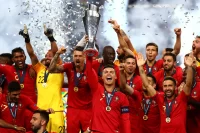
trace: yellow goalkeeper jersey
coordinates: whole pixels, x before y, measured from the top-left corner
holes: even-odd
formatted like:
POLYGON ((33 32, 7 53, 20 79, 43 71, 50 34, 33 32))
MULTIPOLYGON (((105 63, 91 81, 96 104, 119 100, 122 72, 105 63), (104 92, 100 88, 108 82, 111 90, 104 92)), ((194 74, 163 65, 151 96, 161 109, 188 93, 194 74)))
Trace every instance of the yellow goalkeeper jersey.
POLYGON ((39 62, 33 67, 37 74, 36 84, 37 88, 38 96, 37 101, 37 105, 40 109, 44 109, 45 110, 49 108, 55 109, 53 110, 55 111, 59 111, 61 112, 56 112, 53 114, 49 114, 50 118, 49 122, 47 126, 47 131, 57 133, 62 132, 64 125, 64 115, 62 111, 64 110, 63 105, 61 91, 64 79, 64 74, 62 73, 48 73, 48 71, 45 66, 41 63, 39 62))

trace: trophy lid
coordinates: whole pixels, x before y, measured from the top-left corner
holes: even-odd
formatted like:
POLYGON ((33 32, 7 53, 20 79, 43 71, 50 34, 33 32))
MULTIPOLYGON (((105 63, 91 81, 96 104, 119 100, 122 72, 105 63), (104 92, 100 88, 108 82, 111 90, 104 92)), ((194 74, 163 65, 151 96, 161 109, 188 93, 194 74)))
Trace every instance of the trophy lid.
POLYGON ((98 13, 99 9, 98 6, 97 6, 93 4, 89 4, 89 10, 97 11, 98 13))

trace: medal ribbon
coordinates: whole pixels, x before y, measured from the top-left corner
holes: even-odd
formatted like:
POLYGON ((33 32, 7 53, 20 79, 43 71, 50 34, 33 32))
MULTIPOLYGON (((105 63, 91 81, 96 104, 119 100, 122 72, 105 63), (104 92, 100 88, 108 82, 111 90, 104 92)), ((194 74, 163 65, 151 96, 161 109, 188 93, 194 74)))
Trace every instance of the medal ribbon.
POLYGON ((134 74, 131 78, 129 84, 130 87, 131 85, 131 88, 133 84, 133 80, 136 74, 134 74))
POLYGON ((24 82, 24 77, 25 79, 27 65, 25 65, 25 68, 24 66, 22 73, 22 77, 20 74, 19 70, 15 67, 19 80, 20 84, 23 84, 24 82))
POLYGON ((175 103, 175 99, 172 100, 170 106, 169 103, 167 101, 166 97, 165 99, 166 111, 166 116, 169 117, 170 117, 170 112, 171 114, 173 104, 175 103))
POLYGON ((147 63, 146 64, 146 69, 148 75, 149 73, 152 74, 152 70, 156 62, 156 60, 153 65, 151 66, 153 67, 149 67, 147 63))
POLYGON ((147 115, 152 101, 152 98, 150 98, 150 99, 147 103, 146 100, 147 99, 143 98, 143 110, 145 115, 147 115))
POLYGON ((1 88, 3 84, 6 79, 5 75, 3 73, 0 78, 0 86, 1 88))
POLYGON ((46 83, 49 75, 49 71, 48 73, 46 68, 44 75, 44 83, 46 83))
MULTIPOLYGON (((173 76, 176 72, 176 70, 173 70, 173 72, 171 76, 173 76)), ((166 72, 164 70, 164 79, 166 76, 166 72)))
POLYGON ((74 64, 73 63, 74 67, 74 83, 75 87, 78 87, 80 81, 84 75, 84 70, 85 72, 86 65, 84 63, 84 67, 81 74, 79 75, 81 76, 77 76, 77 74, 76 69, 74 64))
POLYGON ((115 92, 116 92, 116 89, 114 89, 111 94, 109 98, 108 93, 105 89, 104 93, 106 98, 106 105, 109 106, 110 106, 110 104, 115 92))
POLYGON ((9 109, 13 118, 15 119, 16 117, 17 112, 18 108, 18 105, 16 104, 14 105, 15 107, 13 112, 13 107, 11 107, 11 103, 8 103, 9 109))

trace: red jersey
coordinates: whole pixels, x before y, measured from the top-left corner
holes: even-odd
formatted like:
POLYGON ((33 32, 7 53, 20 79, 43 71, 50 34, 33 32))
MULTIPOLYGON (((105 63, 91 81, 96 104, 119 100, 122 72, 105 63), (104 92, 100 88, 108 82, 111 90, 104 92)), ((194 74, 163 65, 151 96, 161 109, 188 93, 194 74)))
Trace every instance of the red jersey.
MULTIPOLYGON (((186 123, 187 127, 187 133, 198 133, 200 130, 200 112, 199 114, 200 110, 198 109, 197 109, 191 105, 190 104, 188 108, 189 110, 187 112, 187 122, 186 120, 187 124, 186 123)), ((200 102, 200 82, 196 82, 196 84, 192 90, 190 95, 190 99, 191 98, 196 101, 199 102, 200 102)))
MULTIPOLYGON (((163 81, 165 77, 165 73, 164 69, 162 69, 159 71, 154 75, 156 79, 157 85, 158 92, 159 91, 163 92, 163 81)), ((176 67, 176 68, 171 76, 176 80, 177 84, 178 87, 180 84, 181 84, 183 76, 182 68, 180 67, 176 67)))
POLYGON ((90 88, 87 81, 86 75, 86 71, 84 68, 83 72, 79 73, 76 73, 74 63, 72 62, 68 63, 64 63, 63 65, 65 73, 66 72, 68 79, 68 106, 73 108, 82 109, 88 109, 92 107, 92 96, 90 88), (80 77, 80 81, 76 80, 79 82, 78 85, 78 91, 74 90, 75 84, 75 74, 78 74, 80 77))
POLYGON ((142 81, 139 75, 134 74, 133 77, 132 76, 130 80, 127 80, 127 84, 133 88, 135 90, 142 91, 142 81))
POLYGON ((147 65, 147 64, 146 62, 143 66, 144 70, 146 73, 146 74, 151 73, 153 75, 157 72, 162 68, 163 68, 163 60, 161 59, 157 61, 152 65, 154 66, 151 66, 151 67, 147 65))
MULTIPOLYGON (((38 109, 38 108, 32 100, 28 97, 24 95, 20 95, 20 97, 18 101, 18 104, 10 103, 7 102, 7 98, 6 95, 2 95, 2 97, 0 99, 0 119, 1 119, 10 124, 19 126, 24 127, 25 127, 25 119, 24 114, 26 109, 31 110, 29 111, 34 111, 38 109), (12 109, 13 115, 16 109, 16 118, 13 117, 11 111, 12 109)), ((16 131, 12 129, 0 128, 0 132, 4 133, 4 130, 12 133, 16 132, 16 131)))
POLYGON ((108 133, 131 133, 130 130, 129 110, 128 107, 129 105, 128 100, 124 94, 118 91, 115 92, 112 98, 110 105, 111 109, 110 111, 106 111, 107 104, 106 103, 105 93, 105 89, 98 81, 98 77, 96 73, 92 67, 92 59, 87 59, 86 67, 87 75, 87 79, 91 89, 93 95, 92 100, 92 116, 90 129, 95 132, 108 133))
POLYGON ((200 67, 196 67, 196 79, 199 83, 200 79, 200 67))
MULTIPOLYGON (((100 83, 103 85, 103 82, 101 77, 102 75, 102 71, 104 67, 103 63, 99 63, 98 60, 94 60, 92 66, 93 64, 93 68, 96 72, 98 76, 99 82, 100 83)), ((116 85, 119 86, 120 82, 119 74, 119 70, 118 66, 114 64, 114 68, 117 76, 117 80, 116 85)))
MULTIPOLYGON (((170 115, 171 120, 168 124, 166 121, 167 116, 166 115, 166 107, 164 97, 164 93, 161 92, 161 93, 158 92, 155 97, 155 100, 158 104, 159 109, 160 113, 161 120, 160 133, 186 133, 186 121, 187 103, 187 97, 184 91, 181 91, 179 95, 175 98, 174 104, 172 105, 172 109, 170 115)), ((172 103, 168 101, 168 104, 172 103)))
MULTIPOLYGON (((31 65, 27 65, 26 72, 24 79, 24 88, 21 89, 21 94, 28 96, 28 97, 36 103, 37 102, 36 89, 35 85, 36 79, 35 77, 31 77, 29 72, 32 66, 31 65)), ((7 65, 1 64, 0 65, 0 73, 3 73, 5 75, 6 79, 5 85, 5 89, 3 89, 4 92, 2 93, 7 94, 7 89, 8 83, 14 80, 20 81, 19 80, 19 79, 18 75, 14 66, 7 65)), ((20 75, 22 76, 22 74, 23 70, 19 70, 20 75)))
POLYGON ((138 100, 141 105, 140 109, 139 110, 140 112, 139 113, 140 121, 139 119, 140 125, 137 126, 141 128, 142 133, 159 133, 160 129, 160 114, 157 102, 153 99, 149 97, 144 97, 144 95, 136 90, 134 90, 134 94, 133 92, 132 97, 134 97, 138 99, 138 100), (151 102, 147 113, 148 119, 146 120, 143 119, 144 114, 145 116, 144 109, 144 105, 145 105, 147 109, 147 105, 148 107, 149 102, 151 102))
MULTIPOLYGON (((138 133, 140 133, 140 129, 142 128, 137 128, 140 126, 139 119, 139 114, 141 107, 140 103, 140 99, 137 98, 139 97, 135 97, 127 96, 128 100, 129 100, 130 116, 131 128, 131 132, 138 133)), ((140 76, 136 75, 133 75, 130 80, 127 80, 127 84, 133 88, 135 92, 136 91, 138 91, 136 90, 141 91, 142 89, 142 82, 140 76)))

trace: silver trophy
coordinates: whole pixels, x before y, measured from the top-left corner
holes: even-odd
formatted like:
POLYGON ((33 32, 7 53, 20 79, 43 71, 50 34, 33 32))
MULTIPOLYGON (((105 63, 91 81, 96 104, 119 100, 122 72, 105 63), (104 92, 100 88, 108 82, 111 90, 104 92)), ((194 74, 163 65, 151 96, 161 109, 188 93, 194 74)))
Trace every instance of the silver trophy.
POLYGON ((87 55, 87 56, 91 56, 93 57, 98 56, 98 52, 95 46, 95 40, 97 32, 100 19, 101 15, 99 13, 99 8, 97 6, 93 4, 89 4, 89 9, 85 11, 85 16, 83 17, 83 21, 85 29, 86 35, 88 35, 89 39, 88 43, 86 45, 85 50, 84 50, 87 55))

